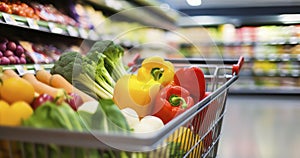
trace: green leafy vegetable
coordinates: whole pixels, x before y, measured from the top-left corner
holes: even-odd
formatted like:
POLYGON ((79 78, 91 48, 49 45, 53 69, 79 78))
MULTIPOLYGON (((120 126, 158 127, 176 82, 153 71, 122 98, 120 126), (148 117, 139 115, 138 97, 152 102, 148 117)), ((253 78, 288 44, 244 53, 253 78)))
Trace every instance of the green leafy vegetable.
POLYGON ((113 43, 113 41, 107 40, 103 41, 99 41, 94 44, 87 55, 88 58, 95 61, 96 60, 97 60, 100 58, 98 54, 100 53, 105 55, 106 56, 104 59, 105 63, 105 67, 115 81, 116 81, 127 73, 124 66, 122 60, 123 55, 124 57, 124 50, 120 45, 116 44, 113 43))
MULTIPOLYGON (((47 102, 42 105, 38 107, 32 116, 28 119, 23 121, 23 126, 39 128, 64 129, 71 131, 82 131, 87 130, 81 121, 78 115, 70 106, 65 103, 60 104, 62 105, 57 105, 51 102, 47 102)), ((98 157, 98 152, 93 149, 87 151, 83 149, 79 149, 73 150, 73 148, 69 147, 58 146, 53 144, 49 144, 48 151, 49 158, 57 158, 55 157, 67 158, 71 157, 74 153, 76 158, 85 158, 88 154, 91 158, 98 157)), ((45 157, 47 153, 46 153, 44 145, 38 145, 34 146, 31 144, 25 144, 25 153, 27 157, 33 157, 34 154, 36 154, 36 157, 45 157), (37 153, 33 153, 33 148, 36 148, 37 153)))
POLYGON ((99 102, 88 102, 79 107, 78 111, 77 111, 80 117, 85 124, 88 128, 88 129, 95 130, 103 132, 123 132, 130 131, 129 125, 128 124, 125 118, 119 109, 114 103, 111 99, 100 99, 99 102))
POLYGON ((123 64, 122 59, 124 52, 123 48, 119 45, 115 44, 111 41, 97 41, 92 47, 85 57, 77 52, 66 52, 61 55, 58 61, 55 62, 53 67, 50 72, 53 74, 60 74, 76 87, 86 92, 92 96, 96 98, 111 99, 113 94, 114 88, 116 82, 119 78, 127 73, 123 64))

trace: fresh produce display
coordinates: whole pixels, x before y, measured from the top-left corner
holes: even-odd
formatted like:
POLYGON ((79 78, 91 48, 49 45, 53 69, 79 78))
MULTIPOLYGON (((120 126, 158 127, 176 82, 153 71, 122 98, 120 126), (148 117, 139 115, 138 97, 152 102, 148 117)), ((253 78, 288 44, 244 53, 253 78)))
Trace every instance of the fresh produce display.
MULTIPOLYGON (((172 63, 165 60, 161 57, 156 56, 145 58, 139 68, 134 72, 127 72, 122 60, 124 53, 123 48, 111 41, 97 41, 85 55, 75 52, 64 52, 54 64, 50 71, 42 70, 38 70, 33 73, 27 73, 20 75, 12 70, 3 70, 1 77, 2 83, 0 87, 0 99, 4 101, 0 103, 0 125, 9 125, 51 129, 61 129, 70 131, 89 132, 95 131, 108 133, 121 132, 136 134, 142 134, 155 132, 161 129, 173 119, 191 107, 205 97, 205 81, 203 72, 200 68, 194 67, 175 69, 172 63), (15 93, 20 94, 20 89, 27 94, 21 94, 21 99, 10 94, 15 93), (4 112, 13 116, 19 116, 8 120, 4 112), (15 110, 7 111, 14 108, 17 104, 20 110, 15 110), (189 75, 189 79, 183 78, 189 75)), ((145 157, 157 157, 159 152, 167 153, 168 157, 181 157, 190 149, 185 146, 187 142, 183 139, 168 140, 166 145, 151 152, 147 153, 132 153, 122 152, 117 154, 121 157, 132 157, 136 156, 145 157)), ((51 145, 48 152, 51 153, 48 157, 56 157, 60 151, 65 151, 60 157, 68 157, 72 152, 70 148, 51 145)), ((115 152, 111 151, 100 153, 95 150, 89 150, 89 156, 96 157, 100 157, 104 155, 115 156, 115 152)), ((183 130, 184 134, 192 134, 197 142, 200 135, 192 129, 187 128, 183 130)), ((41 146, 37 145, 37 157, 42 157, 45 153, 41 146)), ((32 156, 32 146, 26 146, 24 153, 30 157, 32 156)), ((85 157, 88 151, 79 149, 76 153, 79 157, 85 157)), ((196 150, 202 150, 202 141, 196 150)))
POLYGON ((13 14, 38 20, 41 20, 54 22, 62 24, 77 26, 79 25, 74 19, 69 16, 64 14, 54 7, 53 5, 49 4, 43 4, 36 2, 31 2, 27 4, 20 1, 12 1, 2 0, 0 3, 0 11, 3 12, 10 14, 13 14))
MULTIPOLYGON (((14 70, 9 69, 5 70, 1 73, 0 98, 4 102, 8 104, 11 108, 10 113, 7 112, 8 116, 15 118, 4 118, 5 123, 0 123, 3 125, 21 125, 21 120, 17 117, 22 115, 18 113, 22 113, 26 111, 19 110, 16 108, 11 109, 15 105, 24 107, 26 103, 31 110, 31 111, 36 110, 46 102, 52 102, 57 105, 61 105, 62 103, 66 104, 76 111, 78 107, 82 105, 84 101, 81 97, 82 93, 78 94, 74 92, 67 93, 63 88, 57 89, 59 88, 52 87, 37 80, 33 73, 25 73, 22 77, 17 74, 14 70), (16 121, 16 120, 20 121, 17 123, 11 123, 16 121), (10 119, 12 121, 6 121, 10 119)), ((3 107, 7 107, 5 103, 3 107)), ((3 122, 3 119, 0 120, 3 122)))
POLYGON ((25 17, 27 17, 39 20, 41 18, 36 14, 34 9, 25 3, 20 3, 22 2, 18 1, 13 2, 5 0, 1 0, 0 5, 0 10, 1 12, 5 12, 9 14, 13 14, 25 17))
POLYGON ((0 65, 18 64, 25 64, 27 63, 25 54, 26 52, 22 45, 21 45, 17 42, 10 40, 6 38, 2 38, 0 41, 0 65))
POLYGON ((41 20, 55 22, 62 24, 77 26, 78 26, 78 24, 75 20, 68 16, 62 13, 53 6, 54 5, 48 4, 42 4, 34 2, 31 2, 30 5, 34 10, 35 12, 35 14, 37 14, 41 20))
POLYGON ((23 46, 26 51, 26 58, 27 62, 31 63, 42 64, 48 63, 52 63, 58 60, 58 59, 64 51, 71 50, 76 50, 76 52, 79 48, 73 46, 61 44, 58 46, 51 45, 37 42, 38 43, 26 41, 19 41, 19 43, 23 46))

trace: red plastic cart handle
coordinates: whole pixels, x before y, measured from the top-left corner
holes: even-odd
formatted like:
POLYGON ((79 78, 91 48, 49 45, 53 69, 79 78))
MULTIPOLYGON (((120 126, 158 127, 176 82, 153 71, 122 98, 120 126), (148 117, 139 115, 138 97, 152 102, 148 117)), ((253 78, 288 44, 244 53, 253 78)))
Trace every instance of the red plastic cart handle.
POLYGON ((136 64, 137 60, 140 58, 140 54, 135 54, 135 56, 134 56, 132 61, 127 64, 129 67, 130 67, 136 64))
POLYGON ((244 63, 244 58, 245 57, 241 56, 238 61, 238 63, 233 65, 232 68, 232 74, 238 75, 239 72, 242 67, 242 66, 244 63))

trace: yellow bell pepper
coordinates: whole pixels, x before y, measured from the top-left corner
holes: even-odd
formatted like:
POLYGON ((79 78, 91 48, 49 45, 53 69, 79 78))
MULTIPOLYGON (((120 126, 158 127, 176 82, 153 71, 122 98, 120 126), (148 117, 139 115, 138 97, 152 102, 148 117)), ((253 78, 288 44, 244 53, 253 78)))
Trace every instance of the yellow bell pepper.
POLYGON ((127 108, 127 107, 131 108, 136 111, 140 118, 148 115, 152 115, 152 111, 155 98, 159 91, 161 86, 165 86, 170 83, 173 79, 175 73, 173 64, 169 61, 165 61, 162 57, 156 56, 152 56, 154 57, 149 57, 144 59, 140 68, 138 69, 136 74, 126 75, 120 78, 117 82, 114 89, 113 99, 116 105, 121 109, 127 108))
POLYGON ((141 66, 138 70, 137 74, 137 78, 138 80, 146 82, 152 80, 156 81, 160 83, 164 86, 165 86, 170 83, 173 79, 175 71, 172 63, 168 61, 165 61, 162 57, 156 56, 152 56, 154 57, 149 57, 144 59, 141 66))
POLYGON ((140 117, 143 117, 150 114, 152 110, 152 106, 151 106, 155 100, 155 96, 156 96, 160 89, 161 84, 159 82, 152 80, 146 81, 146 82, 138 80, 136 75, 125 75, 118 80, 115 86, 114 91, 113 99, 116 105, 121 109, 127 108, 128 107, 134 109, 140 117))

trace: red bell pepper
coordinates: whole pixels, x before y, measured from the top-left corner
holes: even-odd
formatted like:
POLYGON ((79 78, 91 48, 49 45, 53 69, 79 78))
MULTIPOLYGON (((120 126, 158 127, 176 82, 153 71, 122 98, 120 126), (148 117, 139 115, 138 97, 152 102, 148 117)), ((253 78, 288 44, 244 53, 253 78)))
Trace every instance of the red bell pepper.
POLYGON ((195 102, 198 102, 204 98, 206 89, 206 83, 203 71, 198 67, 188 67, 184 68, 181 68, 177 70, 174 76, 174 80, 175 84, 180 86, 188 90, 190 93, 195 102))
POLYGON ((165 124, 183 112, 187 109, 194 105, 194 101, 189 92, 184 88, 180 86, 170 84, 165 87, 161 89, 156 98, 155 104, 154 106, 153 115, 160 118, 164 123, 165 124))

